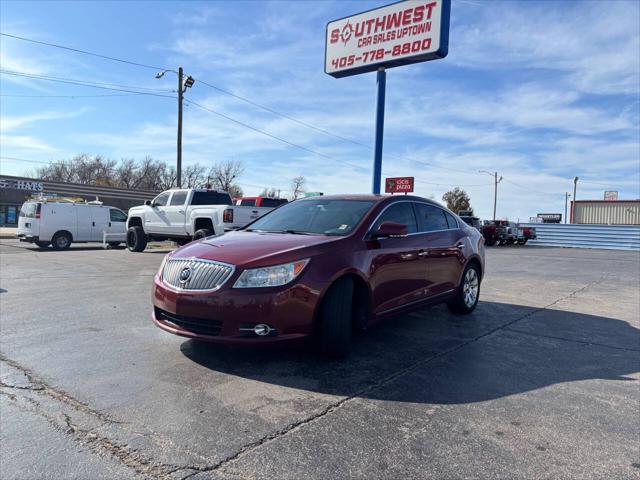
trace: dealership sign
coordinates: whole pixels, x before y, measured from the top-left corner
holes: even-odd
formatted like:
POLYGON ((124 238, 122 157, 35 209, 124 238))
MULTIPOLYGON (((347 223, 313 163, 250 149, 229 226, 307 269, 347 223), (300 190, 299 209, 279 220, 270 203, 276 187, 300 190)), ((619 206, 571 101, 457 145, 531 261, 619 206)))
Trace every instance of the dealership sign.
POLYGON ((385 178, 385 193, 409 193, 414 191, 414 177, 396 177, 392 178, 385 178))
POLYGON ((407 0, 351 16, 329 22, 326 29, 325 72, 337 78, 387 68, 442 58, 446 57, 448 50, 450 0, 435 0, 425 1, 407 0))

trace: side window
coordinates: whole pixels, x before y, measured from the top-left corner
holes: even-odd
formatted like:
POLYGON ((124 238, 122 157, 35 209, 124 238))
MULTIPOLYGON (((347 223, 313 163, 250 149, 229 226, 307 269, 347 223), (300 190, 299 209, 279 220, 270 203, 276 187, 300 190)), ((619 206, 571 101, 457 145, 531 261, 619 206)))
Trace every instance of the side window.
POLYGON ((406 225, 409 234, 418 232, 416 218, 412 206, 410 202, 398 202, 388 207, 382 214, 375 223, 373 227, 373 231, 377 230, 382 223, 386 221, 391 221, 406 225))
MULTIPOLYGON (((459 228, 458 223, 454 216, 447 212, 445 212, 445 214, 449 228, 451 229, 455 229, 459 228)), ((473 220, 471 224, 470 225, 475 226, 473 220)))
POLYGON ((115 222, 126 222, 127 218, 126 214, 120 210, 111 208, 113 209, 110 209, 110 221, 115 222))
POLYGON ((422 203, 415 203, 416 207, 417 213, 421 227, 420 228, 421 232, 426 232, 442 230, 447 230, 449 227, 443 210, 434 206, 422 203))
POLYGON ((183 206, 185 203, 187 195, 187 191, 181 191, 183 190, 179 191, 174 191, 172 198, 171 196, 170 205, 173 206, 183 206))
POLYGON ((152 205, 157 206, 166 206, 171 192, 164 192, 159 195, 153 200, 152 205))

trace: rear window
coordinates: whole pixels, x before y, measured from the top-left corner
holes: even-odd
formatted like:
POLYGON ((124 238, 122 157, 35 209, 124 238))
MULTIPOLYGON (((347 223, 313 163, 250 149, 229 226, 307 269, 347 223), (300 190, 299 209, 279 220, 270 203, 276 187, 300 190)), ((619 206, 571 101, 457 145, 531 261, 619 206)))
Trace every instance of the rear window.
POLYGON ((232 205, 231 197, 228 193, 210 192, 194 192, 192 200, 190 205, 232 205))
POLYGON ((35 218, 36 211, 37 209, 37 203, 27 203, 23 204, 20 210, 19 215, 21 217, 31 218, 35 218))
POLYGON ((261 201, 261 206, 264 207, 277 207, 285 203, 288 203, 286 199, 263 198, 261 201))
POLYGON ((256 202, 256 200, 254 199, 244 199, 240 201, 239 205, 242 206, 255 206, 256 202))

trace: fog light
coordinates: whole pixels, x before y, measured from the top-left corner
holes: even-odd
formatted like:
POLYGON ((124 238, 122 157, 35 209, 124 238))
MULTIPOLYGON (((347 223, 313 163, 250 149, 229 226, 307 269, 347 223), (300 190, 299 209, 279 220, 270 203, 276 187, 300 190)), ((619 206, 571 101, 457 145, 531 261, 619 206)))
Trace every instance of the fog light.
POLYGON ((253 330, 255 334, 259 336, 263 336, 267 335, 273 331, 273 329, 269 326, 265 324, 259 324, 255 326, 253 330))

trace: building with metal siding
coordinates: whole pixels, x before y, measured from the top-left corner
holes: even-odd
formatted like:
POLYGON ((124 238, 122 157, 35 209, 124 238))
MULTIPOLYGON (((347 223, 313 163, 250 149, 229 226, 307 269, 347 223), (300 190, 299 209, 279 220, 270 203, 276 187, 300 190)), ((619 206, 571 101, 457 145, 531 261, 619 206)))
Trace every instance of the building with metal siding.
POLYGON ((615 201, 595 200, 579 200, 572 204, 572 215, 570 223, 581 224, 620 225, 640 225, 640 200, 619 200, 615 201))
POLYGON ((147 200, 153 199, 159 192, 140 190, 132 190, 121 188, 88 185, 60 182, 54 182, 38 179, 0 175, 0 226, 17 226, 18 213, 24 201, 32 197, 43 196, 50 198, 63 197, 70 197, 93 201, 97 198, 106 205, 117 207, 125 211, 134 206, 143 204, 147 200))

